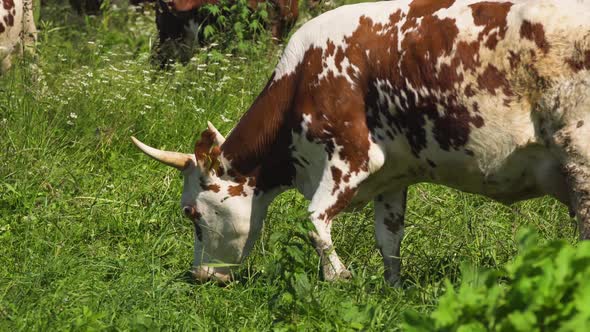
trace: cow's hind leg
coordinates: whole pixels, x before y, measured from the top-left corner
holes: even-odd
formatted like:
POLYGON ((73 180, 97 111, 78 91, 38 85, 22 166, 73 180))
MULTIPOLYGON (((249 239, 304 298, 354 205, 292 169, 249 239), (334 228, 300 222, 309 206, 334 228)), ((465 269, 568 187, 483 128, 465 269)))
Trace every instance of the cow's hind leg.
MULTIPOLYGON (((564 171, 570 193, 571 211, 575 212, 579 225, 580 238, 584 240, 590 240, 590 115, 583 120, 579 120, 577 125, 572 126, 559 132, 557 137, 565 155, 563 163, 564 171)), ((589 106, 588 112, 590 112, 589 106)))
POLYGON ((567 180, 571 205, 569 210, 574 211, 578 219, 580 236, 581 239, 590 240, 590 74, 581 78, 579 77, 558 87, 554 100, 559 101, 554 103, 553 112, 557 117, 551 120, 551 125, 555 129, 553 137, 554 141, 562 160, 563 170, 567 180))
POLYGON ((407 189, 389 192, 380 195, 376 198, 374 203, 375 213, 375 234, 378 246, 382 254, 385 271, 385 278, 390 284, 395 285, 399 284, 401 263, 400 252, 400 247, 404 232, 404 223, 407 189))

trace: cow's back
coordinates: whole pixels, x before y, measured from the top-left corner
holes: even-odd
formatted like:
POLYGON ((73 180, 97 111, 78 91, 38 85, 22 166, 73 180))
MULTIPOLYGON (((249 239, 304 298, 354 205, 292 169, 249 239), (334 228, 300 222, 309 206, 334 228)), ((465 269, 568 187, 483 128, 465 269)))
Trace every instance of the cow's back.
MULTIPOLYGON (((313 102, 299 102, 307 108, 296 110, 308 129, 321 122, 317 127, 344 131, 328 121, 338 118, 355 118, 341 113, 354 111, 348 104, 337 110, 321 95, 344 100, 349 93, 361 95, 365 107, 356 111, 364 112, 372 146, 378 146, 386 156, 385 163, 367 182, 358 195, 367 197, 383 191, 382 187, 406 185, 418 181, 432 181, 510 201, 536 196, 547 191, 540 183, 545 175, 558 173, 559 163, 546 147, 546 138, 539 130, 535 114, 545 93, 558 83, 590 67, 590 21, 583 19, 590 11, 590 1, 569 0, 483 1, 466 1, 402 0, 344 6, 313 19, 293 35, 275 71, 274 81, 296 73, 299 77, 299 90, 312 96, 313 102)), ((557 183, 547 183, 551 190, 563 186, 562 179, 556 179, 557 183)), ((318 136, 315 141, 326 140, 318 136)))

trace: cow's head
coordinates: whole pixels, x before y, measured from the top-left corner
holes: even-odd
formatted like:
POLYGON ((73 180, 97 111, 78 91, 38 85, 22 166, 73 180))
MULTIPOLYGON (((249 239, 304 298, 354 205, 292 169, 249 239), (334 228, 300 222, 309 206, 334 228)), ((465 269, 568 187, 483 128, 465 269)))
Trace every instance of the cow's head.
POLYGON ((229 281, 232 267, 239 264, 248 254, 260 232, 268 203, 264 203, 261 195, 256 193, 253 183, 253 179, 236 174, 221 154, 220 146, 224 143, 224 138, 209 122, 209 128, 201 134, 201 139, 195 144, 195 154, 188 154, 158 150, 144 144, 133 137, 132 139, 136 146, 149 156, 162 163, 180 170, 184 178, 184 185, 180 208, 185 216, 193 222, 195 231, 195 239, 193 275, 201 281, 212 279, 223 282, 229 281))

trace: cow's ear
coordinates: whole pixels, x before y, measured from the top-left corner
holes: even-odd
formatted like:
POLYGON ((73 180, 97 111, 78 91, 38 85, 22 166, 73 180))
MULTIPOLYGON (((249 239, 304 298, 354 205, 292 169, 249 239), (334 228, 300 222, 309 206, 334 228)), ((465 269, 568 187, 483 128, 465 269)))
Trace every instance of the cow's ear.
POLYGON ((210 174, 213 172, 218 175, 222 174, 225 171, 221 161, 221 150, 217 144, 218 140, 217 136, 219 133, 210 129, 207 129, 201 133, 201 139, 195 143, 195 155, 198 165, 203 173, 204 174, 210 174))
POLYGON ((212 123, 208 121, 207 123, 208 127, 209 130, 215 133, 215 143, 220 146, 225 142, 225 138, 215 127, 212 123))

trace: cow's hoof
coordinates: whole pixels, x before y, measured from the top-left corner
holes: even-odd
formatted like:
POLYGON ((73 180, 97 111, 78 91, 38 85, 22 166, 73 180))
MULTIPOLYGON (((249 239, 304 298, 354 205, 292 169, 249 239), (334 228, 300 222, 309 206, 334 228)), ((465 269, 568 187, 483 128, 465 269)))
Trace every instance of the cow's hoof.
POLYGON ((191 273, 195 280, 199 282, 206 282, 211 281, 215 282, 220 285, 228 285, 231 281, 231 275, 223 273, 215 272, 201 268, 197 267, 192 269, 191 273))
POLYGON ((345 268, 343 266, 342 268, 335 271, 335 270, 331 268, 327 269, 324 269, 323 273, 324 281, 332 282, 335 281, 341 281, 348 280, 352 278, 352 273, 345 268))
POLYGON ((387 279, 386 277, 386 281, 389 286, 395 288, 402 288, 402 284, 400 279, 399 278, 391 279, 387 279))
POLYGON ((340 280, 348 280, 352 279, 352 275, 350 271, 346 269, 345 269, 341 271, 340 272, 338 278, 340 280))

